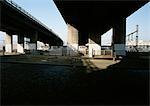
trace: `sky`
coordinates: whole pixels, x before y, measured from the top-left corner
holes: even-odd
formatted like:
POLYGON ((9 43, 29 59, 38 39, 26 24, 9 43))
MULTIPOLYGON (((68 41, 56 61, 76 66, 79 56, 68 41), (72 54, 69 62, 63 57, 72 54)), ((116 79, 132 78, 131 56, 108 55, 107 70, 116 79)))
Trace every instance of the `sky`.
MULTIPOLYGON (((66 45, 67 35, 67 26, 60 13, 53 1, 54 0, 12 0, 28 12, 33 16, 39 20, 55 32, 65 43, 66 45)), ((135 31, 137 23, 139 26, 139 39, 144 40, 150 40, 150 2, 148 3, 137 11, 131 15, 126 19, 126 34, 128 34, 134 31, 135 31)), ((112 29, 102 36, 102 43, 106 44, 111 41, 112 29)))

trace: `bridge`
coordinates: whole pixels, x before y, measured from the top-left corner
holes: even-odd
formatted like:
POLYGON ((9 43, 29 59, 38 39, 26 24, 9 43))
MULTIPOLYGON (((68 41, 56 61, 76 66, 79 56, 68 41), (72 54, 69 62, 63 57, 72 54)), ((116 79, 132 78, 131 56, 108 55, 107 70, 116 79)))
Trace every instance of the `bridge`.
POLYGON ((89 49, 88 51, 89 57, 93 57, 93 52, 94 50, 96 55, 101 55, 101 52, 95 52, 101 50, 101 35, 102 35, 106 32, 112 28, 113 29, 112 46, 113 51, 113 55, 121 56, 125 56, 126 55, 125 50, 125 46, 126 26, 126 18, 129 16, 148 2, 148 0, 142 0, 144 1, 136 0, 130 0, 132 1, 126 0, 121 1, 97 0, 86 0, 88 1, 80 0, 82 1, 76 0, 71 1, 67 0, 54 0, 55 3, 62 15, 64 19, 68 25, 68 45, 72 46, 78 50, 79 45, 84 45, 88 43, 88 47, 89 49))
POLYGON ((10 51, 14 50, 11 48, 13 48, 12 44, 13 40, 12 39, 12 35, 18 35, 18 43, 19 43, 21 48, 24 49, 24 37, 28 38, 30 39, 30 43, 31 49, 37 50, 37 41, 40 41, 46 44, 46 43, 50 45, 51 46, 59 46, 63 45, 63 42, 56 33, 55 33, 49 28, 45 25, 30 14, 15 3, 13 1, 9 0, 0 0, 0 14, 1 12, 0 19, 0 31, 6 32, 7 35, 5 41, 6 39, 6 51, 12 52, 10 51), (11 50, 7 50, 7 49, 11 49, 11 50))
MULTIPOLYGON (((36 55, 26 55, 0 56, 1 86, 1 104, 4 105, 144 105, 149 106, 149 100, 149 52, 145 53, 140 52, 134 53, 129 53, 125 54, 125 47, 126 17, 127 17, 148 2, 146 1, 141 1, 131 2, 127 1, 113 2, 106 0, 102 2, 98 0, 88 0, 87 2, 76 0, 54 0, 63 17, 68 25, 68 49, 65 45, 65 55, 57 55, 54 50, 55 55, 44 54, 36 55), (88 47, 89 57, 93 56, 93 49, 97 55, 101 54, 95 50, 102 50, 101 41, 101 35, 111 28, 113 28, 113 41, 112 45, 115 53, 122 56, 126 55, 126 57, 120 60, 114 61, 108 58, 109 59, 90 58, 83 56, 66 56, 66 51, 70 48, 74 51, 78 50, 80 45, 84 45, 88 43, 88 47)), ((7 33, 6 40, 7 46, 11 46, 12 35, 17 33, 19 43, 23 48, 24 36, 30 39, 30 43, 35 51, 37 49, 36 45, 38 40, 51 45, 58 46, 63 44, 62 40, 50 29, 21 8, 13 2, 6 0, 0 0, 0 26, 0 30, 7 33)))

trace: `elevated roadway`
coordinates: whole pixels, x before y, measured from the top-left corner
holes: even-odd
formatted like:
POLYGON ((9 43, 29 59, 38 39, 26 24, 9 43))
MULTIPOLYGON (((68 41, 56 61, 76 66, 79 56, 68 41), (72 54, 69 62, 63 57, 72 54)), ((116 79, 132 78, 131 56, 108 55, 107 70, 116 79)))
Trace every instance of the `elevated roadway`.
MULTIPOLYGON (((64 19, 68 25, 68 44, 74 46, 77 50, 79 45, 84 45, 88 43, 89 45, 89 54, 91 58, 92 56, 92 50, 99 50, 101 45, 101 35, 102 35, 106 32, 112 28, 113 28, 112 46, 117 55, 125 55, 125 45, 126 25, 126 18, 143 6, 149 1, 147 0, 117 0, 113 1, 107 0, 72 0, 74 1, 68 0, 54 0, 55 3, 58 8, 64 19)), ((101 53, 96 53, 99 54, 101 53)))
MULTIPOLYGON (((21 44, 23 44, 24 37, 30 38, 30 40, 33 45, 33 42, 36 46, 37 48, 37 41, 40 41, 44 43, 48 43, 51 46, 59 46, 63 45, 63 42, 60 37, 49 28, 41 22, 34 17, 19 6, 17 4, 10 0, 0 0, 0 14, 1 12, 0 19, 0 31, 6 32, 10 37, 6 37, 12 39, 12 35, 18 35, 18 42, 21 44)), ((9 41, 9 43, 11 42, 13 41, 9 41)), ((35 49, 37 49, 36 47, 35 49)))

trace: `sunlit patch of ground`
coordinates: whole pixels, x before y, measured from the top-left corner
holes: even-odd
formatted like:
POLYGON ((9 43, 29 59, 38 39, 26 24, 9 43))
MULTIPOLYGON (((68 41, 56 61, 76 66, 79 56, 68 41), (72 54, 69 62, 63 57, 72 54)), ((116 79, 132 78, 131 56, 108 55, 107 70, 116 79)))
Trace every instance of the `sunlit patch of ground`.
POLYGON ((89 71, 99 71, 105 69, 107 69, 108 66, 115 64, 119 62, 120 62, 120 60, 116 61, 104 59, 82 59, 84 66, 86 66, 89 73, 89 71))

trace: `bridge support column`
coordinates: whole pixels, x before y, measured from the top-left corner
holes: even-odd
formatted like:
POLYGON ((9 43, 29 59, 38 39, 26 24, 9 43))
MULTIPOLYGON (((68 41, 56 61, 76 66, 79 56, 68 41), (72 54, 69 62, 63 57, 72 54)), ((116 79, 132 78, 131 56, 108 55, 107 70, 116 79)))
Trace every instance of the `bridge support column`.
POLYGON ((24 53, 24 35, 20 34, 19 33, 18 38, 17 51, 17 53, 24 53))
POLYGON ((112 41, 113 39, 112 43, 113 51, 113 56, 125 56, 126 55, 125 48, 125 44, 126 30, 126 19, 122 19, 114 25, 113 30, 113 34, 112 41))
POLYGON ((91 33, 89 35, 88 41, 89 39, 88 43, 89 41, 88 45, 89 43, 89 48, 88 53, 90 58, 91 56, 91 58, 95 55, 101 55, 101 37, 95 34, 91 33))
POLYGON ((68 45, 67 53, 70 55, 77 55, 78 53, 78 48, 79 44, 77 43, 79 42, 78 39, 79 41, 78 36, 78 30, 69 24, 68 25, 68 34, 67 47, 68 45))
POLYGON ((38 32, 36 30, 35 34, 30 37, 30 50, 32 50, 36 51, 37 49, 37 44, 38 36, 38 32))
POLYGON ((6 33, 4 37, 5 45, 5 52, 8 53, 12 53, 12 37, 9 33, 9 35, 6 33))

